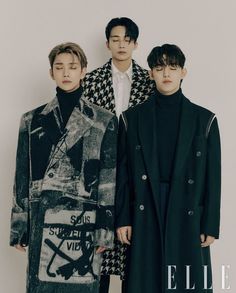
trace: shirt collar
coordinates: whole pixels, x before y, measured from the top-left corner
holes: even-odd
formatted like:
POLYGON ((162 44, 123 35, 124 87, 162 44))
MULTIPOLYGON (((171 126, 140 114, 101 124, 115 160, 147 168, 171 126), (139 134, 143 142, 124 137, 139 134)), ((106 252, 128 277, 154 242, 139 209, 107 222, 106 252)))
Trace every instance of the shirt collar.
POLYGON ((133 66, 132 65, 132 61, 130 66, 124 73, 120 71, 119 71, 117 67, 114 65, 113 60, 111 65, 112 67, 112 74, 113 76, 119 74, 126 74, 128 77, 131 83, 132 81, 132 70, 133 66))

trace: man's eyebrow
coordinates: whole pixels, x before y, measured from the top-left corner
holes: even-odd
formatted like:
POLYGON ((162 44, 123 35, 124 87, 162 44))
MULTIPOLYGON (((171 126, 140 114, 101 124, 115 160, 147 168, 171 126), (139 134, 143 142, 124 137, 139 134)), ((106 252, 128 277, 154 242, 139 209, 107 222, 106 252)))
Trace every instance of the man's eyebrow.
POLYGON ((123 36, 116 35, 112 35, 109 37, 114 38, 118 38, 123 36))
MULTIPOLYGON (((63 63, 61 62, 55 62, 54 65, 63 65, 63 63)), ((73 65, 77 64, 76 65, 80 64, 77 62, 71 62, 68 64, 73 65)))

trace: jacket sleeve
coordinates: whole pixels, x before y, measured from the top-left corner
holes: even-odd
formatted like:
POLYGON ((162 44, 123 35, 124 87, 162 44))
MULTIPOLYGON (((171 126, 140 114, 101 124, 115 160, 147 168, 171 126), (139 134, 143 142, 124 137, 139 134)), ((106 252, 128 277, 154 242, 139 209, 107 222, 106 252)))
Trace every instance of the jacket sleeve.
POLYGON ((116 200, 115 198, 116 227, 129 226, 131 225, 130 212, 131 192, 130 187, 128 162, 127 147, 127 127, 126 120, 124 112, 120 117, 119 124, 118 140, 117 173, 116 200))
POLYGON ((207 235, 214 236, 217 240, 219 237, 220 215, 221 187, 221 153, 220 138, 217 120, 214 116, 208 135, 207 133, 207 146, 206 177, 205 181, 206 185, 204 205, 201 223, 201 233, 207 235))
POLYGON ((28 222, 29 214, 28 216, 29 208, 29 173, 29 136, 24 116, 23 116, 21 120, 18 138, 18 142, 16 158, 16 164, 15 179, 13 193, 13 202, 11 216, 10 246, 14 246, 15 244, 19 244, 23 246, 28 246, 28 237, 29 231, 28 226, 28 222))
POLYGON ((98 187, 98 204, 96 216, 95 244, 95 246, 102 246, 112 250, 114 243, 114 200, 115 196, 116 174, 117 145, 117 133, 118 127, 117 118, 115 115, 110 121, 107 127, 102 141, 100 157, 100 171, 98 187))

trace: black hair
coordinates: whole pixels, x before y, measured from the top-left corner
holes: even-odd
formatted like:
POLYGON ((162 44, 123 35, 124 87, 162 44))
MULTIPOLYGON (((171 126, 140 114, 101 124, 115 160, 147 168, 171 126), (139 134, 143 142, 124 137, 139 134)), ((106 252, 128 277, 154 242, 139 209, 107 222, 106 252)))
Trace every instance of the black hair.
POLYGON ((135 42, 136 42, 139 35, 139 29, 137 25, 130 19, 126 17, 122 17, 118 18, 114 18, 110 20, 106 27, 105 32, 106 38, 108 42, 110 37, 111 31, 112 29, 117 26, 124 26, 126 30, 126 37, 129 37, 131 42, 132 40, 135 42))
POLYGON ((150 68, 151 69, 152 69, 157 66, 162 66, 167 65, 178 66, 182 68, 184 68, 185 61, 186 59, 184 54, 181 49, 177 46, 173 44, 165 44, 163 45, 154 47, 148 56, 147 61, 150 68))

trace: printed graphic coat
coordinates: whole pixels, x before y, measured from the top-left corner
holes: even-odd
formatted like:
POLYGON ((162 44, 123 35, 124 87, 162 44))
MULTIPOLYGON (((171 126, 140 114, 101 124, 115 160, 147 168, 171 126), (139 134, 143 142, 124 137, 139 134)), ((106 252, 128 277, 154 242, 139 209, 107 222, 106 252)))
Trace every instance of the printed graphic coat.
POLYGON ((115 186, 117 118, 108 111, 92 104, 82 97, 74 109, 63 131, 58 101, 56 97, 49 103, 23 115, 20 126, 16 164, 16 172, 14 190, 14 197, 11 222, 11 234, 10 245, 20 244, 28 247, 28 264, 27 293, 56 292, 60 293, 69 292, 94 293, 98 292, 98 287, 101 264, 101 255, 94 253, 96 246, 103 246, 109 249, 113 248, 114 236, 114 192, 115 186))
MULTIPOLYGON (((113 87, 112 80, 112 75, 111 58, 107 63, 91 72, 87 74, 83 82, 84 94, 91 102, 108 110, 115 114, 115 100, 113 87)), ((130 98, 129 103, 129 107, 132 107, 136 105, 145 101, 151 94, 154 90, 155 86, 154 82, 150 80, 149 75, 147 70, 142 68, 133 60, 132 63, 132 80, 130 98)), ((103 253, 102 274, 107 275, 120 275, 123 280, 125 272, 126 245, 121 245, 119 241, 115 238, 115 246, 113 250, 108 250, 103 253)))
POLYGON ((118 227, 127 226, 132 226, 132 234, 128 269, 129 273, 126 284, 128 293, 154 293, 158 292, 193 293, 212 293, 211 284, 212 279, 211 270, 210 247, 202 248, 200 241, 200 233, 219 238, 220 206, 221 172, 220 138, 216 116, 212 112, 193 103, 184 97, 182 102, 179 133, 171 181, 165 229, 161 223, 161 212, 159 204, 160 190, 160 184, 158 154, 158 142, 156 134, 156 109, 155 94, 144 103, 124 112, 120 121, 118 140, 118 164, 117 168, 116 221, 118 227))

